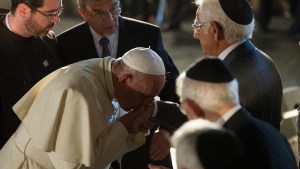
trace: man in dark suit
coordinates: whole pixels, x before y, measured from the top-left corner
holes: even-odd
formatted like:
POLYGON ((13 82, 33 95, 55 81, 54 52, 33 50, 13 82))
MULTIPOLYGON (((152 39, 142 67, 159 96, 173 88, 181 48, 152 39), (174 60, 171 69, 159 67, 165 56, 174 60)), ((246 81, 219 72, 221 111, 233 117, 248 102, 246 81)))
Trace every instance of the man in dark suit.
POLYGON ((267 122, 279 130, 280 126, 281 116, 282 88, 281 78, 275 65, 269 56, 255 47, 249 39, 252 35, 254 28, 254 19, 251 7, 247 0, 204 0, 202 4, 197 0, 195 1, 198 6, 196 14, 195 23, 193 24, 194 32, 194 38, 199 40, 204 54, 211 56, 220 58, 224 63, 228 65, 232 72, 238 80, 240 88, 239 93, 241 104, 257 118, 267 122))
POLYGON ((47 75, 61 66, 59 53, 56 43, 56 36, 51 29, 54 25, 60 21, 59 17, 62 11, 62 0, 37 0, 33 1, 23 0, 10 0, 11 5, 10 10, 1 8, 0 11, 0 63, 0 149, 1 149, 18 127, 21 122, 15 113, 12 108, 17 101, 40 80, 47 75))
MULTIPOLYGON (((120 4, 119 0, 101 0, 97 1, 89 0, 79 0, 79 6, 78 10, 80 14, 86 22, 81 23, 58 35, 58 44, 63 64, 65 65, 91 58, 104 57, 103 54, 107 55, 106 49, 108 48, 109 56, 116 58, 121 56, 130 49, 137 47, 149 47, 157 53, 162 59, 165 65, 166 71, 166 82, 163 89, 159 95, 161 100, 166 100, 178 102, 178 98, 175 92, 175 80, 179 73, 171 58, 163 46, 161 32, 157 26, 129 18, 124 17, 119 15, 121 12, 120 4), (108 45, 100 43, 103 38, 108 38, 108 45)), ((150 161, 149 151, 150 147, 150 142, 154 131, 152 131, 145 144, 140 148, 123 156, 122 163, 122 169, 136 169, 147 168, 147 165, 150 161)), ((170 155, 163 160, 158 162, 171 166, 170 155)))
MULTIPOLYGON (((109 48, 111 49, 111 57, 117 58, 121 56, 126 52, 135 47, 149 47, 157 53, 163 60, 165 64, 167 73, 166 84, 163 90, 159 95, 161 100, 166 100, 178 102, 178 98, 175 93, 175 80, 179 73, 175 65, 165 49, 163 45, 161 33, 159 27, 140 21, 118 15, 112 15, 112 10, 117 10, 114 8, 119 8, 119 0, 104 0, 97 2, 90 2, 91 5, 98 3, 100 7, 105 6, 100 4, 112 4, 109 9, 109 14, 106 10, 103 15, 107 15, 105 19, 109 18, 108 14, 116 19, 110 22, 116 22, 111 24, 111 28, 106 28, 102 31, 100 27, 97 31, 97 27, 105 26, 105 21, 102 25, 94 26, 93 21, 94 18, 88 18, 90 15, 87 10, 80 6, 79 9, 81 15, 86 21, 75 26, 58 35, 58 42, 63 64, 67 65, 75 62, 87 59, 102 57, 101 49, 94 42, 97 35, 93 35, 98 33, 98 37, 108 37, 110 40, 109 48), (99 53, 97 50, 99 48, 99 53)), ((100 24, 101 20, 96 20, 100 24)), ((82 2, 89 2, 88 0, 82 2)), ((97 17, 97 13, 95 17, 97 17)))
POLYGON ((272 126, 254 117, 245 109, 239 104, 238 83, 234 76, 229 69, 219 58, 205 57, 202 58, 180 75, 177 80, 177 92, 181 99, 183 107, 189 120, 199 118, 203 118, 221 125, 226 128, 234 132, 239 138, 245 151, 246 159, 244 166, 250 169, 296 169, 297 167, 295 158, 289 144, 284 136, 272 126))

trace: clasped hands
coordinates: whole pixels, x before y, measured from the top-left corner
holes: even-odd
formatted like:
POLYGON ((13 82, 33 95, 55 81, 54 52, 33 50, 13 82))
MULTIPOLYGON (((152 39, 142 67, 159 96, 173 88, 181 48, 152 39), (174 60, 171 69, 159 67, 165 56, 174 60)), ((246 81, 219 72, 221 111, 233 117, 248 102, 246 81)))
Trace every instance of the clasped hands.
MULTIPOLYGON (((136 133, 138 132, 147 133, 154 125, 155 124, 153 116, 154 108, 154 102, 151 102, 150 104, 140 107, 129 112, 120 118, 118 120, 124 125, 128 132, 129 133, 136 133)), ((170 135, 169 131, 163 130, 159 130, 158 132, 153 134, 152 141, 150 151, 151 158, 154 160, 161 160, 166 157, 169 153, 170 148, 171 146, 169 141, 170 135)))
POLYGON ((127 129, 128 133, 135 133, 140 132, 147 133, 149 129, 151 129, 154 125, 155 123, 153 119, 154 107, 154 103, 153 100, 150 104, 142 106, 129 112, 123 116, 118 119, 124 126, 127 129))

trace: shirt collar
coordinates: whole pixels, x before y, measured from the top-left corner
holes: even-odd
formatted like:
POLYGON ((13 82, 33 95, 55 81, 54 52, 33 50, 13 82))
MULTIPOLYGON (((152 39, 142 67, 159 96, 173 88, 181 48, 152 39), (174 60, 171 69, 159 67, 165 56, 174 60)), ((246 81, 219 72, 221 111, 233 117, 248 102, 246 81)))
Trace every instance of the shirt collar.
MULTIPOLYGON (((106 36, 109 40, 109 48, 111 53, 110 53, 112 58, 116 58, 117 52, 118 42, 119 32, 119 28, 117 28, 116 32, 111 35, 107 36, 106 36)), ((99 42, 102 37, 102 36, 97 33, 90 25, 89 27, 93 37, 94 43, 99 57, 100 56, 102 55, 102 49, 100 49, 99 42)))
MULTIPOLYGON (((97 33, 90 25, 89 27, 90 29, 94 40, 98 43, 99 43, 99 42, 102 37, 102 36, 97 33)), ((111 42, 113 40, 117 33, 113 33, 112 35, 106 36, 110 41, 111 42)))
POLYGON ((227 121, 240 109, 241 109, 241 105, 239 104, 235 106, 226 112, 220 119, 216 121, 216 123, 222 125, 223 127, 223 124, 227 121))
POLYGON ((218 58, 222 60, 224 60, 228 54, 238 46, 247 40, 245 39, 243 40, 242 40, 233 44, 227 48, 222 52, 219 54, 218 58))

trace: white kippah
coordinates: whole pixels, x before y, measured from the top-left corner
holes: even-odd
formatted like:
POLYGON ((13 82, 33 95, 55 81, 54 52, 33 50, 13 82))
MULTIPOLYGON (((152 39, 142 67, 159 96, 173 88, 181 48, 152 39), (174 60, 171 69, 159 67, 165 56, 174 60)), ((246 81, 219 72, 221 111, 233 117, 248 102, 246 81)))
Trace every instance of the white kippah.
POLYGON ((149 48, 138 47, 133 49, 132 49, 125 53, 122 57, 122 59, 126 65, 135 70, 146 74, 155 75, 165 75, 165 68, 164 64, 162 60, 158 55, 158 54, 149 48))

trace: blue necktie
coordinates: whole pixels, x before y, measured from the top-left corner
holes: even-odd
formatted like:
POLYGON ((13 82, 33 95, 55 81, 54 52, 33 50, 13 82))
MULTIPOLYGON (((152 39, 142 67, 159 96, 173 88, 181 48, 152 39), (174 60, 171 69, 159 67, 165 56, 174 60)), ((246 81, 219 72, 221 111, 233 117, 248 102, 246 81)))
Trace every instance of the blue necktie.
POLYGON ((102 57, 110 56, 110 52, 108 47, 109 39, 105 37, 102 37, 100 41, 98 42, 101 44, 102 48, 102 57))

